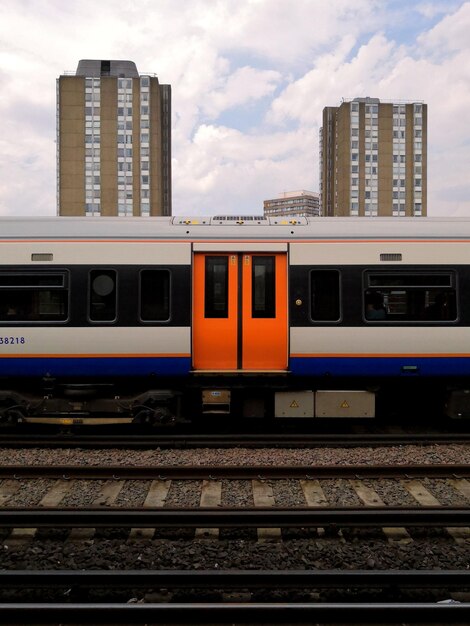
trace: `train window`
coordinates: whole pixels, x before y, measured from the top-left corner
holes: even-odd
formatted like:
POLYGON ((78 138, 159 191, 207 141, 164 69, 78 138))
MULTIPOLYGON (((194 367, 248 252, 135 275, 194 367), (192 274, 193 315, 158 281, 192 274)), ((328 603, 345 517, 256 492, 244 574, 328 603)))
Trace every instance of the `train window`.
POLYGON ((275 257, 271 256, 252 256, 252 318, 275 318, 275 257))
POLYGON ((341 316, 340 305, 340 274, 338 270, 312 270, 310 274, 311 308, 311 319, 314 321, 326 321, 335 322, 339 321, 341 316))
POLYGON ((168 321, 170 317, 170 274, 169 270, 155 270, 143 270, 140 274, 140 317, 142 321, 168 321))
POLYGON ((45 321, 65 321, 68 317, 68 289, 67 274, 63 272, 50 273, 2 272, 0 276, 0 321, 4 322, 45 321))
POLYGON ((110 322, 116 320, 117 306, 116 270, 91 270, 89 277, 89 320, 96 322, 110 322))
POLYGON ((434 321, 453 322, 457 319, 455 276, 453 272, 437 272, 433 273, 425 272, 396 272, 390 273, 366 273, 366 288, 364 294, 364 308, 366 320, 375 321, 405 321, 430 322, 434 321))
POLYGON ((228 318, 228 256, 208 256, 205 260, 205 318, 228 318))

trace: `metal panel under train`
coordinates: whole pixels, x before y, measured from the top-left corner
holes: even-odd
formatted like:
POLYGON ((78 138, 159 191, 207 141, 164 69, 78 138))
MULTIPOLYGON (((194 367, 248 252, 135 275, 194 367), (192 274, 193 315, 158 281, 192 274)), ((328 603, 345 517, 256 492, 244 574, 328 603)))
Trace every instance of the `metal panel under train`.
POLYGON ((355 391, 351 390, 341 391, 334 391, 326 390, 315 392, 315 410, 316 417, 345 418, 371 418, 375 417, 375 394, 367 391, 355 391))
POLYGON ((275 417, 302 418, 314 418, 314 395, 313 391, 300 391, 298 392, 276 392, 275 397, 275 417))

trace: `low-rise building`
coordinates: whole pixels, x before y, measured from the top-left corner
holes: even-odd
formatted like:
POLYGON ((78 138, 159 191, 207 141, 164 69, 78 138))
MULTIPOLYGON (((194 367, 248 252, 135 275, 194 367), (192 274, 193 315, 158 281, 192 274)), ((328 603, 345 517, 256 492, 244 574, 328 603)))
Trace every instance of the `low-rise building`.
POLYGON ((318 217, 320 214, 320 198, 319 193, 303 190, 296 191, 284 192, 279 194, 278 198, 265 200, 264 203, 264 217, 280 216, 303 217, 318 217))

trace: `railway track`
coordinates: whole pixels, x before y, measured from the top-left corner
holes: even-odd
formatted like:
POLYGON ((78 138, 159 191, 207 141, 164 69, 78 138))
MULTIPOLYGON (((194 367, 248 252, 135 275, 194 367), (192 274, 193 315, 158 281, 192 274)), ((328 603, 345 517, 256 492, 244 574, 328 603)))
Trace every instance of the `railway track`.
POLYGON ((446 546, 456 545, 466 553, 470 540, 470 466, 462 464, 430 465, 410 465, 212 466, 84 466, 60 465, 4 466, 0 468, 0 527, 6 551, 0 564, 6 571, 0 571, 0 621, 13 624, 34 621, 38 623, 150 623, 155 622, 202 623, 308 623, 326 620, 357 624, 373 621, 386 624, 417 620, 433 623, 470 623, 470 604, 467 600, 438 604, 470 587, 468 569, 404 569, 397 560, 395 570, 312 568, 318 559, 310 556, 301 568, 267 570, 253 561, 253 569, 208 569, 197 564, 213 551, 222 566, 230 539, 222 533, 242 533, 243 540, 230 549, 243 550, 245 546, 264 545, 275 554, 284 543, 287 556, 292 542, 299 542, 299 564, 314 542, 322 550, 336 553, 363 534, 365 550, 370 550, 372 538, 383 535, 378 546, 397 545, 395 555, 426 534, 432 547, 437 537, 446 536, 446 546), (123 568, 116 552, 117 546, 136 546, 135 560, 145 548, 151 542, 149 555, 188 551, 187 569, 123 568), (43 538, 62 554, 55 571, 31 567, 26 571, 13 567, 15 550, 21 564, 27 554, 44 553, 43 538), (379 495, 382 484, 398 484, 415 504, 387 505, 379 495), (460 504, 441 503, 429 490, 436 480, 460 496, 460 504), (62 505, 72 492, 80 494, 84 485, 97 486, 92 504, 62 505), (61 564, 72 550, 91 558, 90 565, 70 571, 61 564), (254 506, 226 501, 236 485, 251 490, 254 506), (97 571, 93 554, 101 559, 105 549, 113 550, 115 572, 97 571), (119 496, 131 485, 142 489, 139 506, 125 506, 119 496), (361 503, 339 506, 331 494, 346 486, 361 503), (283 505, 277 496, 290 487, 302 496, 302 503, 283 505), (170 493, 184 485, 182 505, 175 507, 170 493), (29 493, 32 504, 15 504, 16 496, 29 493), (46 594, 47 602, 34 601, 34 591, 46 594), (101 584, 107 590, 97 599, 93 594, 101 584), (111 541, 116 529, 120 534, 120 544, 111 541), (122 590, 129 590, 124 601, 119 600, 122 590), (12 592, 6 603, 3 594, 12 592), (133 596, 141 600, 129 603, 133 596))
POLYGON ((235 619, 257 621, 268 619, 274 623, 312 619, 341 619, 343 623, 377 620, 384 624, 398 619, 426 619, 429 624, 439 618, 444 624, 470 618, 470 603, 365 602, 360 600, 362 594, 374 589, 392 597, 400 590, 465 588, 470 586, 470 571, 428 571, 414 572, 398 570, 392 572, 376 571, 301 571, 297 570, 271 571, 188 571, 184 570, 134 571, 30 571, 0 572, 0 585, 5 589, 33 589, 66 591, 72 599, 69 603, 60 602, 0 604, 0 616, 12 624, 33 615, 35 621, 65 619, 68 624, 92 618, 93 623, 125 619, 126 625, 142 620, 172 619, 213 622, 215 614, 219 621, 233 623, 235 619), (117 591, 124 589, 180 590, 208 590, 220 598, 218 602, 166 602, 141 604, 116 602, 99 603, 84 599, 89 591, 95 592, 99 590, 117 591), (357 597, 355 602, 318 602, 313 601, 291 602, 285 600, 244 602, 227 600, 227 595, 235 590, 239 593, 257 593, 266 598, 284 591, 302 590, 305 596, 319 589, 339 590, 355 588, 357 597))
POLYGON ((0 508, 0 528, 129 528, 138 527, 147 528, 297 528, 385 527, 470 527, 470 507, 358 507, 341 507, 312 508, 293 508, 287 509, 258 507, 253 509, 228 507, 220 508, 200 508, 192 509, 170 508, 146 510, 139 508, 79 508, 0 508))
POLYGON ((209 480, 224 479, 228 480, 273 479, 296 479, 345 478, 349 479, 386 478, 408 479, 419 477, 427 477, 449 479, 461 479, 470 477, 470 466, 466 464, 406 465, 290 465, 277 466, 261 465, 232 466, 228 465, 208 466, 171 466, 161 465, 142 466, 104 465, 100 466, 86 465, 41 465, 5 465, 0 467, 0 479, 32 479, 36 478, 55 479, 136 480, 209 480))
POLYGON ((0 433, 0 447, 69 448, 92 448, 159 449, 172 448, 178 449, 199 448, 231 448, 235 447, 252 448, 289 448, 338 447, 347 448, 409 445, 458 444, 470 441, 470 433, 466 430, 462 432, 435 432, 431 433, 421 432, 367 432, 363 433, 351 432, 324 433, 323 432, 298 434, 286 433, 273 433, 269 434, 241 433, 204 434, 198 433, 174 434, 96 434, 48 433, 22 434, 0 433))
POLYGON ((33 466, 5 466, 0 468, 0 528, 7 528, 186 528, 235 528, 390 527, 470 527, 470 480, 470 467, 466 465, 298 466, 172 466, 33 466), (376 481, 378 488, 383 481, 396 483, 400 489, 406 489, 411 502, 392 505, 381 500, 371 481, 376 481), (460 504, 441 503, 426 488, 422 480, 437 480, 443 482, 460 497, 460 504), (329 503, 321 485, 333 483, 339 488, 346 486, 355 493, 358 504, 329 503), (83 483, 88 485, 96 483, 102 493, 91 504, 67 505, 67 499, 74 491, 79 494, 83 483), (230 494, 233 484, 244 484, 252 490, 252 506, 245 500, 241 506, 236 500, 230 506, 223 502, 222 487, 230 494), (140 484, 147 493, 142 492, 138 506, 117 505, 121 491, 128 485, 140 484), (286 490, 288 485, 303 498, 288 506, 276 503, 273 488, 280 480, 286 490), (39 491, 38 484, 44 489, 44 481, 50 481, 50 485, 39 502, 14 506, 16 494, 21 492, 33 494, 39 491), (186 494, 187 504, 172 506, 169 495, 172 485, 190 485, 190 495, 186 494))
POLYGON ((274 623, 309 625, 327 620, 330 624, 338 621, 342 624, 360 624, 369 623, 402 625, 406 623, 425 623, 429 626, 457 623, 462 626, 468 623, 470 616, 470 603, 452 604, 400 602, 376 603, 351 602, 347 603, 290 603, 286 602, 262 603, 187 602, 183 603, 150 603, 140 604, 118 603, 20 603, 0 604, 0 616, 9 624, 61 624, 64 620, 68 624, 111 624, 116 625, 177 623, 181 626, 196 624, 229 624, 233 626, 274 623))

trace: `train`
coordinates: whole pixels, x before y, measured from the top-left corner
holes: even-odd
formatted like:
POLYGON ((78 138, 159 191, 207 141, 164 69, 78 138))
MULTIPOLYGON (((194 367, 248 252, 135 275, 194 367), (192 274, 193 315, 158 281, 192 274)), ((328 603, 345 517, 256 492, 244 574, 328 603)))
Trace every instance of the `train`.
POLYGON ((209 416, 217 420, 374 418, 391 420, 408 415, 466 418, 470 415, 470 220, 437 218, 295 218, 223 215, 208 217, 101 218, 57 217, 0 218, 0 424, 41 423, 68 425, 134 423, 155 425, 189 422, 209 416))

